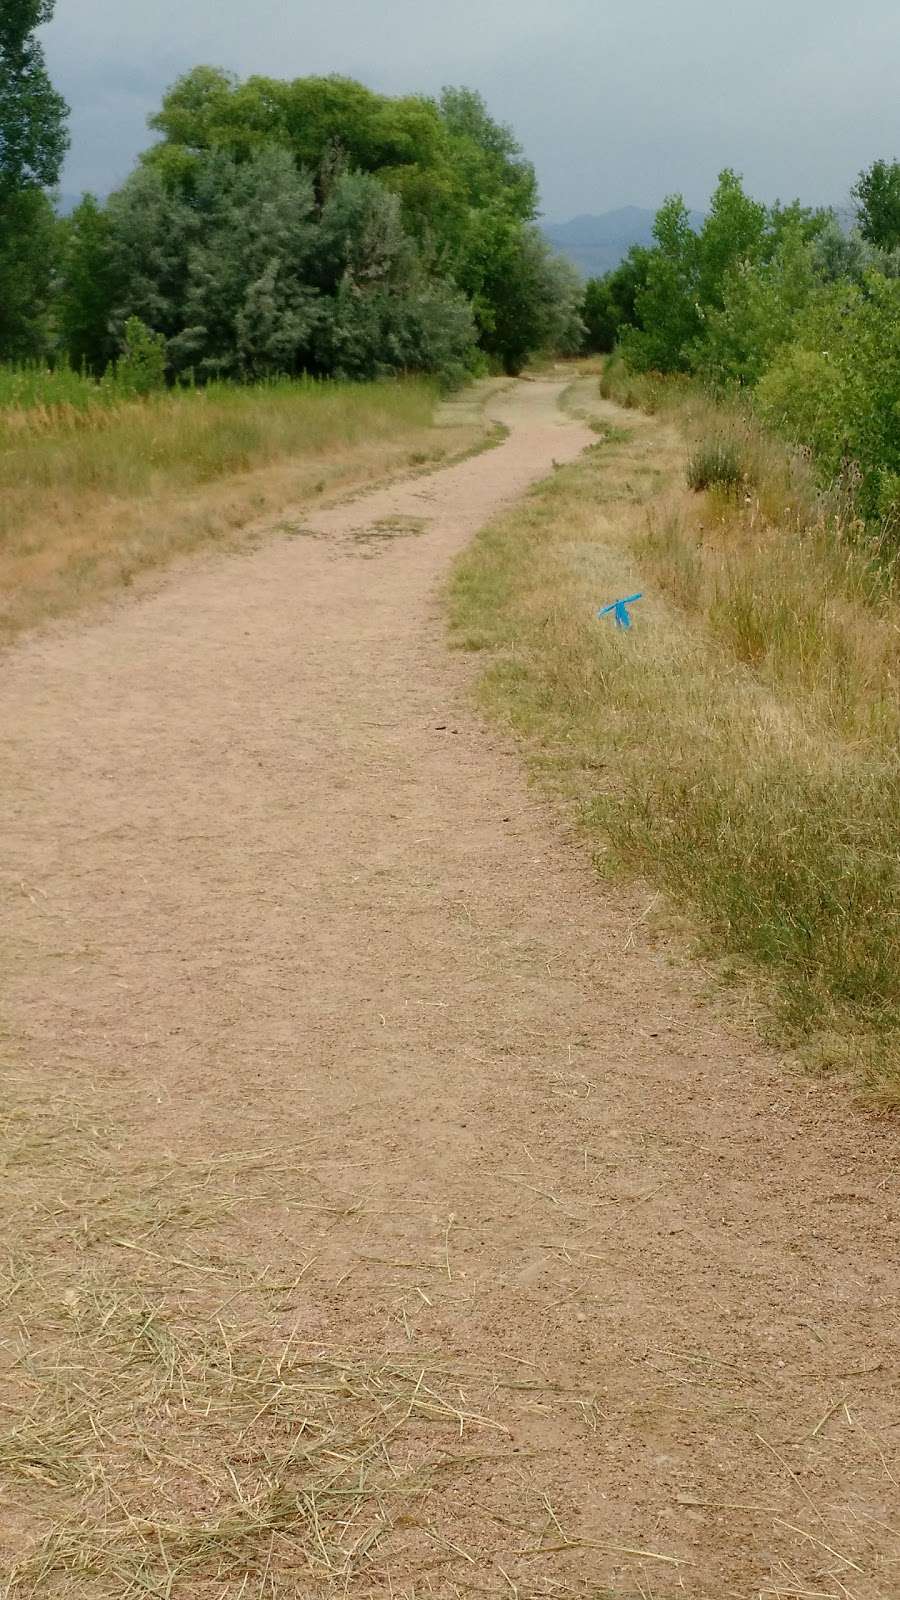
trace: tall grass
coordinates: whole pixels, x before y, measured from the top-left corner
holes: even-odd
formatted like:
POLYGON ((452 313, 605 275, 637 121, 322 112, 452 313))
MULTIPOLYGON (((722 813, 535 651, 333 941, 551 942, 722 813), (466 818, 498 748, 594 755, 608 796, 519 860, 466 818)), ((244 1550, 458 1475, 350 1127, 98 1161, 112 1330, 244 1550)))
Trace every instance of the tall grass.
POLYGON ((414 464, 441 459, 473 442, 482 430, 477 426, 434 428, 437 387, 423 379, 364 384, 283 380, 244 388, 222 384, 137 398, 71 372, 0 371, 0 641, 46 618, 59 616, 203 543, 227 537, 261 517, 333 489, 354 486, 414 464))
POLYGON ((140 399, 114 392, 104 402, 46 398, 35 405, 0 408, 0 489, 9 490, 26 480, 30 489, 99 489, 112 494, 133 495, 164 481, 166 486, 192 487, 228 473, 248 470, 290 454, 317 454, 376 435, 383 438, 405 428, 429 426, 435 401, 435 387, 424 382, 385 381, 371 385, 287 380, 251 386, 213 385, 203 389, 165 392, 140 399))
POLYGON ((838 1064, 881 1101, 900 1101, 900 606, 881 565, 822 505, 802 463, 759 432, 733 440, 751 467, 752 490, 694 494, 685 485, 691 442, 746 425, 665 391, 653 420, 633 412, 628 438, 614 435, 478 538, 457 569, 452 596, 452 623, 459 644, 492 652, 481 688, 486 703, 525 734, 538 772, 573 804, 604 872, 617 866, 649 875, 693 913, 707 947, 746 962, 760 975, 779 1037, 801 1046, 820 1065, 838 1064), (596 606, 639 588, 645 592, 628 635, 595 620, 596 606))
POLYGON ((687 486, 698 492, 706 489, 715 488, 725 492, 735 492, 747 483, 746 468, 732 441, 715 438, 701 442, 690 456, 687 466, 687 486))
POLYGON ((118 392, 114 379, 100 382, 67 366, 51 369, 36 363, 0 364, 0 413, 13 409, 22 410, 40 408, 70 407, 80 410, 115 402, 118 392))
MULTIPOLYGON (((698 388, 646 377, 641 382, 660 391, 659 408, 676 419, 689 447, 685 479, 691 488, 712 490, 693 503, 684 499, 674 515, 650 516, 639 544, 642 557, 678 604, 699 618, 718 641, 780 692, 811 699, 824 724, 850 737, 895 738, 900 728, 900 573, 891 540, 861 523, 842 485, 823 490, 807 454, 780 441, 737 405, 713 400, 698 388)), ((614 394, 627 376, 614 365, 604 379, 605 392, 614 394)))

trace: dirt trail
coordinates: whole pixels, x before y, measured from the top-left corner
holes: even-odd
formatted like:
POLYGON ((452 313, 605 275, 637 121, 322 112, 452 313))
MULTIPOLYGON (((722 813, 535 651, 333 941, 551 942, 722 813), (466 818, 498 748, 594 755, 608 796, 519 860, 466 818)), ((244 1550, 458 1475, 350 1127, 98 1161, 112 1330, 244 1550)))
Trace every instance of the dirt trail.
MULTIPOLYGON (((340 1220, 250 1206, 235 1216, 227 1243, 292 1278, 311 1262, 282 1322, 312 1349, 443 1352, 465 1371, 493 1430, 477 1429, 470 1464, 430 1496, 435 1563, 423 1577, 414 1538, 400 1527, 348 1594, 687 1595, 699 1600, 782 1595, 882 1600, 900 1594, 900 1539, 895 1142, 824 1088, 794 1081, 739 1022, 723 1023, 698 976, 647 934, 645 895, 601 889, 583 855, 525 783, 514 748, 468 708, 472 662, 447 653, 438 587, 454 554, 498 506, 586 446, 592 435, 557 411, 558 383, 523 383, 491 402, 512 433, 496 451, 306 519, 299 530, 250 555, 198 562, 148 598, 21 646, 3 661, 4 877, 10 970, 4 1019, 43 1084, 79 1083, 91 1116, 112 1114, 121 1157, 301 1148, 314 1192, 353 1203, 340 1220)), ((289 1592, 324 1594, 312 1574, 289 1592)))

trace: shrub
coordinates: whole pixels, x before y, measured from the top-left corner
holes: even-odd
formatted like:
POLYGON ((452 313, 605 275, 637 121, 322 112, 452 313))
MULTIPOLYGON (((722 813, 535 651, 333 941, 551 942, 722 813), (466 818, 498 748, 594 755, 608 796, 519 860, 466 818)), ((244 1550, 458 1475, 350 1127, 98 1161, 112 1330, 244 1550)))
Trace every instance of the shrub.
POLYGON ((687 466, 687 480, 689 488, 698 492, 712 488, 717 488, 730 493, 736 492, 747 480, 748 475, 737 446, 730 440, 719 439, 704 442, 690 455, 687 466))
POLYGON ((145 395, 164 388, 167 368, 166 341, 163 335, 153 332, 139 317, 129 317, 125 324, 123 353, 115 368, 115 385, 121 391, 137 395, 145 395))
POLYGON ((797 342, 783 350, 757 388, 754 402, 763 418, 793 440, 812 449, 825 482, 840 480, 853 490, 862 517, 873 520, 896 517, 895 495, 900 465, 900 282, 874 273, 866 279, 863 291, 849 285, 837 285, 831 295, 817 297, 800 323, 797 342))

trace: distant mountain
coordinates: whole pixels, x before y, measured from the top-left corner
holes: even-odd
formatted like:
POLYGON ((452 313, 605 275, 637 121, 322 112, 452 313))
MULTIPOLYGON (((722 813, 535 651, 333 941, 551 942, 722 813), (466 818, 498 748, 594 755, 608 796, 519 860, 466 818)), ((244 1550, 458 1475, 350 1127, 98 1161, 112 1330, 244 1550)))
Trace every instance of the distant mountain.
MULTIPOLYGON (((654 211, 634 206, 627 206, 598 215, 585 214, 563 223, 545 225, 543 231, 546 238, 577 267, 584 277, 600 276, 616 267, 634 244, 648 245, 653 242, 652 229, 655 216, 654 211)), ((690 212, 690 218, 693 228, 701 226, 704 219, 701 212, 690 212)))

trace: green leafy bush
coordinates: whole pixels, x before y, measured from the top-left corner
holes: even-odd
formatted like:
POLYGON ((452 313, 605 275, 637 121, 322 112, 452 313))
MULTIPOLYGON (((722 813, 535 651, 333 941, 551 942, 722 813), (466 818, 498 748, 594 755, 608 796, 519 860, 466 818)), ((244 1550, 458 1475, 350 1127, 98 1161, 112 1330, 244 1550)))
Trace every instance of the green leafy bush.
POLYGON ((705 314, 703 332, 691 354, 695 372, 717 385, 752 385, 758 382, 774 359, 779 349, 792 341, 797 319, 818 289, 811 245, 804 239, 801 229, 795 226, 786 231, 769 260, 740 261, 728 273, 722 289, 722 303, 705 314))
POLYGON ((114 369, 116 386, 119 390, 138 395, 146 395, 165 387, 167 362, 165 337, 150 330, 138 317, 130 317, 125 323, 122 355, 114 369))
POLYGON ((850 284, 837 285, 827 298, 819 298, 798 326, 796 342, 784 350, 757 388, 755 403, 761 417, 792 439, 811 448, 825 480, 840 480, 852 491, 863 517, 895 520, 900 514, 900 280, 870 274, 862 291, 850 284))

